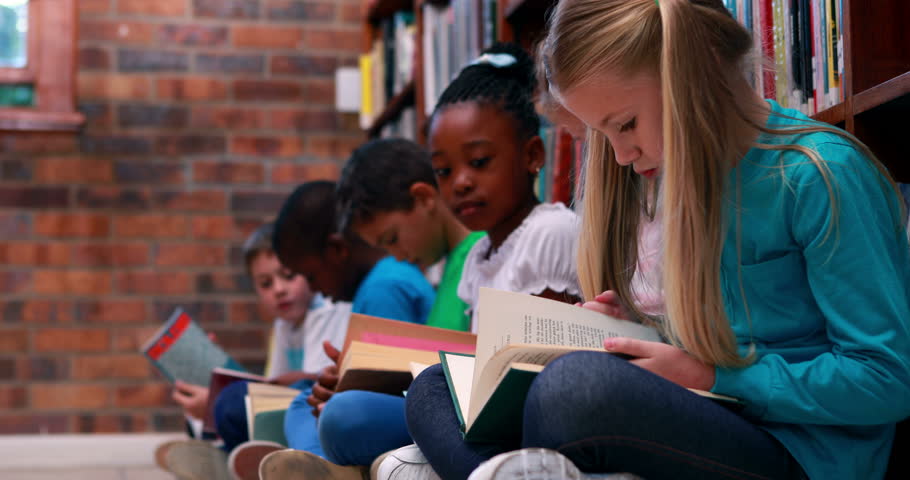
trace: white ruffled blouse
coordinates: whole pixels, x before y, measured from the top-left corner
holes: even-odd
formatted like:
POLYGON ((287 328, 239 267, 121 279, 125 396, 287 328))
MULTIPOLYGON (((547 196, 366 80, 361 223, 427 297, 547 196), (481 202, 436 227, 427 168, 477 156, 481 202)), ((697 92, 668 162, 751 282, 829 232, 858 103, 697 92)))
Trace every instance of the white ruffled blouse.
POLYGON ((557 292, 563 292, 580 297, 576 263, 576 251, 580 225, 580 219, 576 214, 561 203, 550 203, 537 205, 524 220, 489 258, 484 258, 491 246, 490 239, 486 236, 478 240, 467 255, 461 280, 458 289, 458 296, 468 304, 472 317, 472 332, 477 330, 477 311, 476 306, 479 296, 479 288, 483 287, 528 294, 538 294, 548 289, 557 292))

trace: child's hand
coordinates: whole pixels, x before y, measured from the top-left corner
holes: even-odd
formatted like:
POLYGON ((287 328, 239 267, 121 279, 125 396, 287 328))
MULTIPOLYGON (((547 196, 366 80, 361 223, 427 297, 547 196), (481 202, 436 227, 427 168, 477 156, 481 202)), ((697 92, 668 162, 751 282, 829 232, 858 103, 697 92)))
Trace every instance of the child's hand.
POLYGON ((586 302, 583 304, 575 304, 578 306, 619 319, 628 320, 629 316, 626 310, 622 305, 617 294, 613 290, 608 290, 598 295, 591 301, 586 302))
POLYGON ((172 397, 183 409, 186 414, 198 419, 203 419, 206 414, 206 409, 208 401, 208 388, 198 385, 191 384, 178 380, 175 384, 175 388, 173 392, 172 397))
POLYGON ((339 379, 339 369, 338 365, 340 358, 340 352, 327 341, 323 341, 323 345, 325 353, 335 364, 327 367, 318 375, 317 384, 313 386, 312 394, 308 397, 307 402, 313 407, 313 415, 318 417, 327 401, 331 398, 339 379))
POLYGON ((715 380, 715 371, 713 367, 700 361, 686 352, 674 346, 658 342, 652 342, 628 338, 609 338, 604 340, 604 346, 607 351, 624 354, 634 357, 630 362, 642 368, 684 387, 708 391, 713 387, 715 380))
POLYGON ((279 376, 267 379, 267 383, 286 386, 292 385, 302 380, 311 380, 315 381, 318 380, 318 374, 308 373, 300 371, 291 371, 279 376))

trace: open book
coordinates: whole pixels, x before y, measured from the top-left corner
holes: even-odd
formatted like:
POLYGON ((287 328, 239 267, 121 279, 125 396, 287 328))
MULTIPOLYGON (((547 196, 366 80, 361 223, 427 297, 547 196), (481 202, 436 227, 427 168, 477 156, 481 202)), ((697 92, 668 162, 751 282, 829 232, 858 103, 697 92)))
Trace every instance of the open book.
POLYGON ((364 390, 399 395, 408 388, 416 370, 412 368, 412 364, 436 364, 440 350, 468 353, 474 352, 476 338, 473 334, 352 313, 339 365, 339 382, 335 391, 364 390))
MULTIPOLYGON (((440 352, 440 357, 466 441, 477 442, 496 442, 520 437, 524 402, 528 390, 534 378, 547 364, 566 353, 582 350, 603 351, 603 340, 609 337, 627 337, 650 341, 662 341, 655 329, 635 323, 618 319, 568 304, 528 295, 481 288, 478 306, 479 317, 476 356, 453 352, 440 352)), ((737 403, 736 399, 705 392, 695 392, 722 401, 737 403)))
POLYGON ((242 371, 223 368, 214 368, 210 374, 209 389, 206 408, 206 415, 203 421, 203 431, 211 433, 216 433, 215 414, 215 404, 218 397, 226 387, 234 383, 241 381, 245 381, 250 384, 257 383, 263 383, 267 379, 263 376, 242 371))
POLYGON ((293 400, 302 392, 293 388, 276 385, 260 383, 249 383, 248 388, 248 393, 245 398, 248 430, 250 440, 260 440, 276 442, 282 445, 288 445, 284 432, 284 420, 286 412, 293 400))
POLYGON ((196 324, 188 314, 178 307, 166 323, 143 345, 141 351, 162 374, 172 383, 178 380, 197 385, 208 386, 212 370, 218 367, 236 370, 244 369, 220 347, 211 340, 203 329, 196 324))

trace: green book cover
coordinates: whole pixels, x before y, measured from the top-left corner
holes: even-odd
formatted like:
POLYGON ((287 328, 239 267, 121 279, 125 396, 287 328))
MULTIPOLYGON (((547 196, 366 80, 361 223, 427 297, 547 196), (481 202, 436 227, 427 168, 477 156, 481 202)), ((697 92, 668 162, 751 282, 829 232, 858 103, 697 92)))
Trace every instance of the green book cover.
POLYGON ((282 445, 288 445, 284 432, 284 422, 286 410, 273 410, 258 413, 254 416, 252 435, 251 439, 276 442, 282 445))

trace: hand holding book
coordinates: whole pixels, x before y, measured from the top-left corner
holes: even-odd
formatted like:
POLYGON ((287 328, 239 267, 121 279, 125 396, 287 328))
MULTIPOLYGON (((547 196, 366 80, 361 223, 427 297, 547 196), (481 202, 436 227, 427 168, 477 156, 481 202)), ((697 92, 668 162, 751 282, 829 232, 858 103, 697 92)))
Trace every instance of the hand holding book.
POLYGON ((324 341, 323 346, 325 353, 335 364, 324 368, 317 378, 317 382, 313 387, 311 395, 307 398, 307 403, 313 407, 312 414, 318 418, 325 404, 333 395, 339 379, 339 365, 340 353, 329 341, 324 341))
POLYGON ((704 391, 710 391, 714 384, 715 378, 715 371, 713 367, 702 362, 681 349, 669 344, 621 337, 604 339, 604 347, 608 352, 627 355, 630 362, 640 367, 686 388, 704 391))

